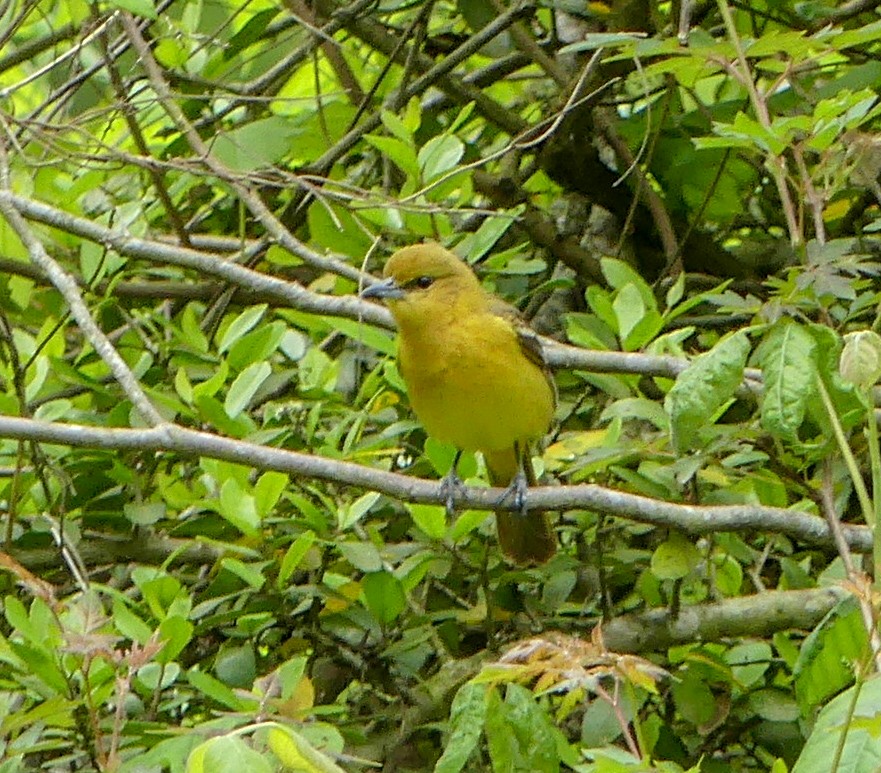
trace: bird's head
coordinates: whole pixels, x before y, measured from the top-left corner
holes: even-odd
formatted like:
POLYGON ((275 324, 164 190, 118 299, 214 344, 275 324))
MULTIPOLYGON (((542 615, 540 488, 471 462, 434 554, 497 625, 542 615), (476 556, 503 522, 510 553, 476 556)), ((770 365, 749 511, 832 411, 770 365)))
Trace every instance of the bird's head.
POLYGON ((387 302, 391 311, 399 320, 410 311, 416 311, 437 303, 450 304, 458 297, 472 293, 482 298, 483 292, 479 282, 470 267, 451 252, 436 243, 425 243, 400 249, 391 256, 385 265, 383 274, 386 279, 367 288, 361 293, 361 297, 382 299, 387 302))

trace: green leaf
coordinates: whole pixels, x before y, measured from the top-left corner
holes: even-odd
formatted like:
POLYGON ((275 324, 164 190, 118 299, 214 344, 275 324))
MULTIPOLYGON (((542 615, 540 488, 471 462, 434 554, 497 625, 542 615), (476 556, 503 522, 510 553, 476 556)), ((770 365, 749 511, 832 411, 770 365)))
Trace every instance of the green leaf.
POLYGON ((651 562, 652 573, 661 580, 673 580, 685 578, 695 570, 700 563, 702 557, 700 552, 694 544, 683 535, 675 532, 657 547, 652 555, 651 562))
POLYGON ((218 504, 218 510, 221 515, 243 533, 250 536, 256 536, 259 532, 261 520, 257 512, 254 497, 243 490, 238 481, 233 478, 229 478, 222 483, 218 504))
POLYGON ((620 292, 627 286, 631 286, 639 292, 644 308, 658 311, 655 297, 651 288, 638 272, 625 262, 621 260, 612 258, 602 258, 600 262, 603 275, 611 287, 620 292))
POLYGON ((254 498, 256 511, 261 518, 269 517, 289 483, 289 476, 285 473, 274 471, 268 471, 261 474, 254 487, 254 498))
POLYGON ((295 139, 304 130, 292 124, 289 119, 283 116, 272 116, 267 118, 251 122, 233 130, 217 132, 211 147, 211 152, 220 162, 234 172, 251 172, 270 167, 280 160, 288 153, 295 139))
POLYGON ((291 544, 282 560, 276 584, 277 588, 283 588, 287 583, 315 540, 315 533, 310 530, 302 534, 291 544))
POLYGON ((218 345, 218 351, 221 353, 225 352, 237 341, 255 326, 263 317, 267 309, 266 303, 261 305, 250 307, 237 316, 226 328, 222 336, 218 345))
POLYGON ((229 347, 227 360, 234 373, 240 371, 247 365, 267 359, 274 353, 281 343, 287 332, 285 324, 279 320, 267 325, 265 325, 243 336, 229 347))
POLYGON ((265 578, 260 567, 253 565, 247 564, 237 559, 229 557, 224 557, 220 563, 222 567, 236 575, 254 589, 259 590, 265 582, 265 578))
POLYGON ((617 293, 612 304, 616 319, 619 336, 623 342, 639 322, 644 318, 647 311, 639 290, 632 284, 628 284, 617 293))
POLYGON ((180 616, 173 615, 165 618, 160 624, 158 631, 160 641, 164 641, 164 647, 158 654, 156 658, 159 663, 169 663, 174 660, 191 640, 194 629, 192 623, 180 616))
POLYGON ((876 675, 840 694, 820 711, 807 742, 792 769, 792 773, 827 773, 832 770, 849 771, 856 773, 876 773, 881 759, 881 729, 878 724, 878 707, 881 703, 881 678, 876 675), (843 749, 836 768, 833 764, 841 741, 843 741, 843 749))
POLYGON ((850 595, 832 609, 803 642, 798 659, 793 669, 796 693, 803 714, 808 715, 814 708, 852 682, 854 678, 852 663, 861 661, 867 651, 868 639, 856 599, 850 595))
POLYGON ((402 170, 407 175, 415 179, 418 175, 420 167, 415 150, 412 146, 398 139, 376 135, 365 135, 364 139, 386 156, 402 170))
POLYGON ((273 752, 284 765, 286 770, 299 771, 306 773, 346 773, 332 759, 314 747, 305 736, 296 732, 293 728, 277 725, 270 729, 267 737, 268 745, 273 752))
POLYGON ((347 505, 341 503, 337 515, 338 525, 341 530, 348 529, 363 518, 381 496, 378 492, 367 492, 352 503, 347 505))
POLYGON ((383 570, 365 575, 362 581, 362 588, 368 609, 381 624, 385 625, 393 622, 406 609, 406 596, 402 583, 393 575, 383 570))
POLYGON ((157 12, 153 0, 107 0, 108 7, 128 11, 138 16, 145 18, 154 20, 158 18, 157 12))
POLYGON ((881 376, 881 336, 871 330, 848 332, 844 337, 844 344, 840 358, 840 371, 843 378, 847 381, 865 389, 875 384, 881 376))
MULTIPOLYGON (((554 773, 560 769, 555 730, 549 716, 537 703, 531 691, 520 685, 511 683, 507 685, 504 704, 496 699, 490 700, 486 720, 486 735, 494 770, 515 771, 538 771, 554 773)), ((494 690, 491 695, 498 696, 494 690)))
POLYGON ((678 376, 664 403, 665 409, 670 417, 674 447, 681 453, 690 448, 700 429, 706 427, 719 409, 729 400, 742 381, 744 367, 751 345, 746 334, 740 331, 723 339, 710 350, 699 357, 678 376))
POLYGON ((231 385, 224 402, 224 410, 230 418, 235 419, 249 404, 260 387, 271 374, 271 367, 266 361, 253 363, 244 369, 236 378, 231 385))
POLYGON ((143 526, 155 524, 166 517, 166 506, 164 502, 126 502, 123 507, 123 511, 127 519, 133 524, 143 526))
POLYGON ((449 135, 440 135, 432 138, 420 149, 417 158, 425 182, 429 182, 454 168, 464 154, 464 145, 457 137, 449 135))
POLYGON ((113 619, 116 629, 124 636, 132 641, 142 645, 146 644, 152 635, 153 631, 144 621, 128 608, 128 606, 118 598, 114 598, 113 605, 113 619))
POLYGON ((212 738, 195 749, 187 760, 187 773, 265 773, 273 773, 273 766, 261 755, 250 747, 240 738, 233 735, 212 738))
POLYGON ((815 376, 817 369, 816 342, 808 330, 785 317, 775 324, 767 334, 757 350, 757 358, 761 364, 764 380, 761 415, 762 424, 765 429, 783 440, 798 441, 797 432, 804 419, 808 403, 816 394, 815 376))
POLYGON ((246 708, 246 704, 240 700, 230 688, 214 677, 195 668, 194 668, 187 672, 187 678, 190 684, 197 690, 223 706, 234 711, 241 711, 246 708))
POLYGON ((439 540, 443 539, 446 532, 446 517, 445 508, 439 505, 421 504, 408 504, 407 508, 414 522, 430 539, 439 540))
POLYGON ((344 558, 359 571, 367 573, 382 571, 382 559, 378 550, 372 543, 359 541, 340 541, 336 546, 344 558))
POLYGON ((483 732, 487 711, 487 700, 490 690, 485 685, 473 684, 469 682, 460 687, 453 700, 451 708, 449 736, 442 755, 435 765, 434 773, 459 773, 465 766, 472 755, 483 732))

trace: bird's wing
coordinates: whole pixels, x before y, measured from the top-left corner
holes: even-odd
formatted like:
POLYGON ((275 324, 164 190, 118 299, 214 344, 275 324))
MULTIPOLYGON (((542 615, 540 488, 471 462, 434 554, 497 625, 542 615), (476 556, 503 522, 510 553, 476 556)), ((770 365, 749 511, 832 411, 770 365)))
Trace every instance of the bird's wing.
POLYGON ((537 335, 527 324, 517 309, 509 304, 495 297, 491 297, 489 309, 493 314, 502 318, 511 323, 516 332, 521 351, 527 359, 542 370, 554 396, 555 405, 557 398, 556 384, 545 359, 542 345, 537 335))

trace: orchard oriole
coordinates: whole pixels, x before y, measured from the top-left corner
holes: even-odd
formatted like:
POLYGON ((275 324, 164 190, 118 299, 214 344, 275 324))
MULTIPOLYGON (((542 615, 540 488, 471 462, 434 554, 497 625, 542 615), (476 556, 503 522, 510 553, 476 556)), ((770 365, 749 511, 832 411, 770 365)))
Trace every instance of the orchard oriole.
MULTIPOLYGON (((413 409, 429 435, 463 450, 482 451, 493 485, 510 486, 516 500, 522 502, 526 484, 536 481, 528 445, 548 432, 555 408, 555 389, 537 337, 522 323, 516 310, 485 290, 469 266, 449 251, 434 242, 406 247, 394 253, 384 267, 385 280, 364 290, 362 296, 384 299, 397 323, 399 334, 398 362, 413 409)), ((556 550, 556 540, 545 513, 528 514, 522 504, 519 512, 496 511, 498 538, 504 554, 518 564, 547 562, 556 550)), ((457 482, 455 461, 447 481, 449 509, 452 504, 452 488, 457 482)))

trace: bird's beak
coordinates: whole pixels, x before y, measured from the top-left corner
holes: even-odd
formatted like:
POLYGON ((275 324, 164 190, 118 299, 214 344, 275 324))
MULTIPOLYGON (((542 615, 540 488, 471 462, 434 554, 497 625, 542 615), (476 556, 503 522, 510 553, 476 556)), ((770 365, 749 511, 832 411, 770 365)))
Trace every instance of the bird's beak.
POLYGON ((362 290, 360 294, 361 298, 396 299, 400 299, 404 297, 405 293, 395 282, 394 278, 389 278, 385 280, 374 284, 362 290))

